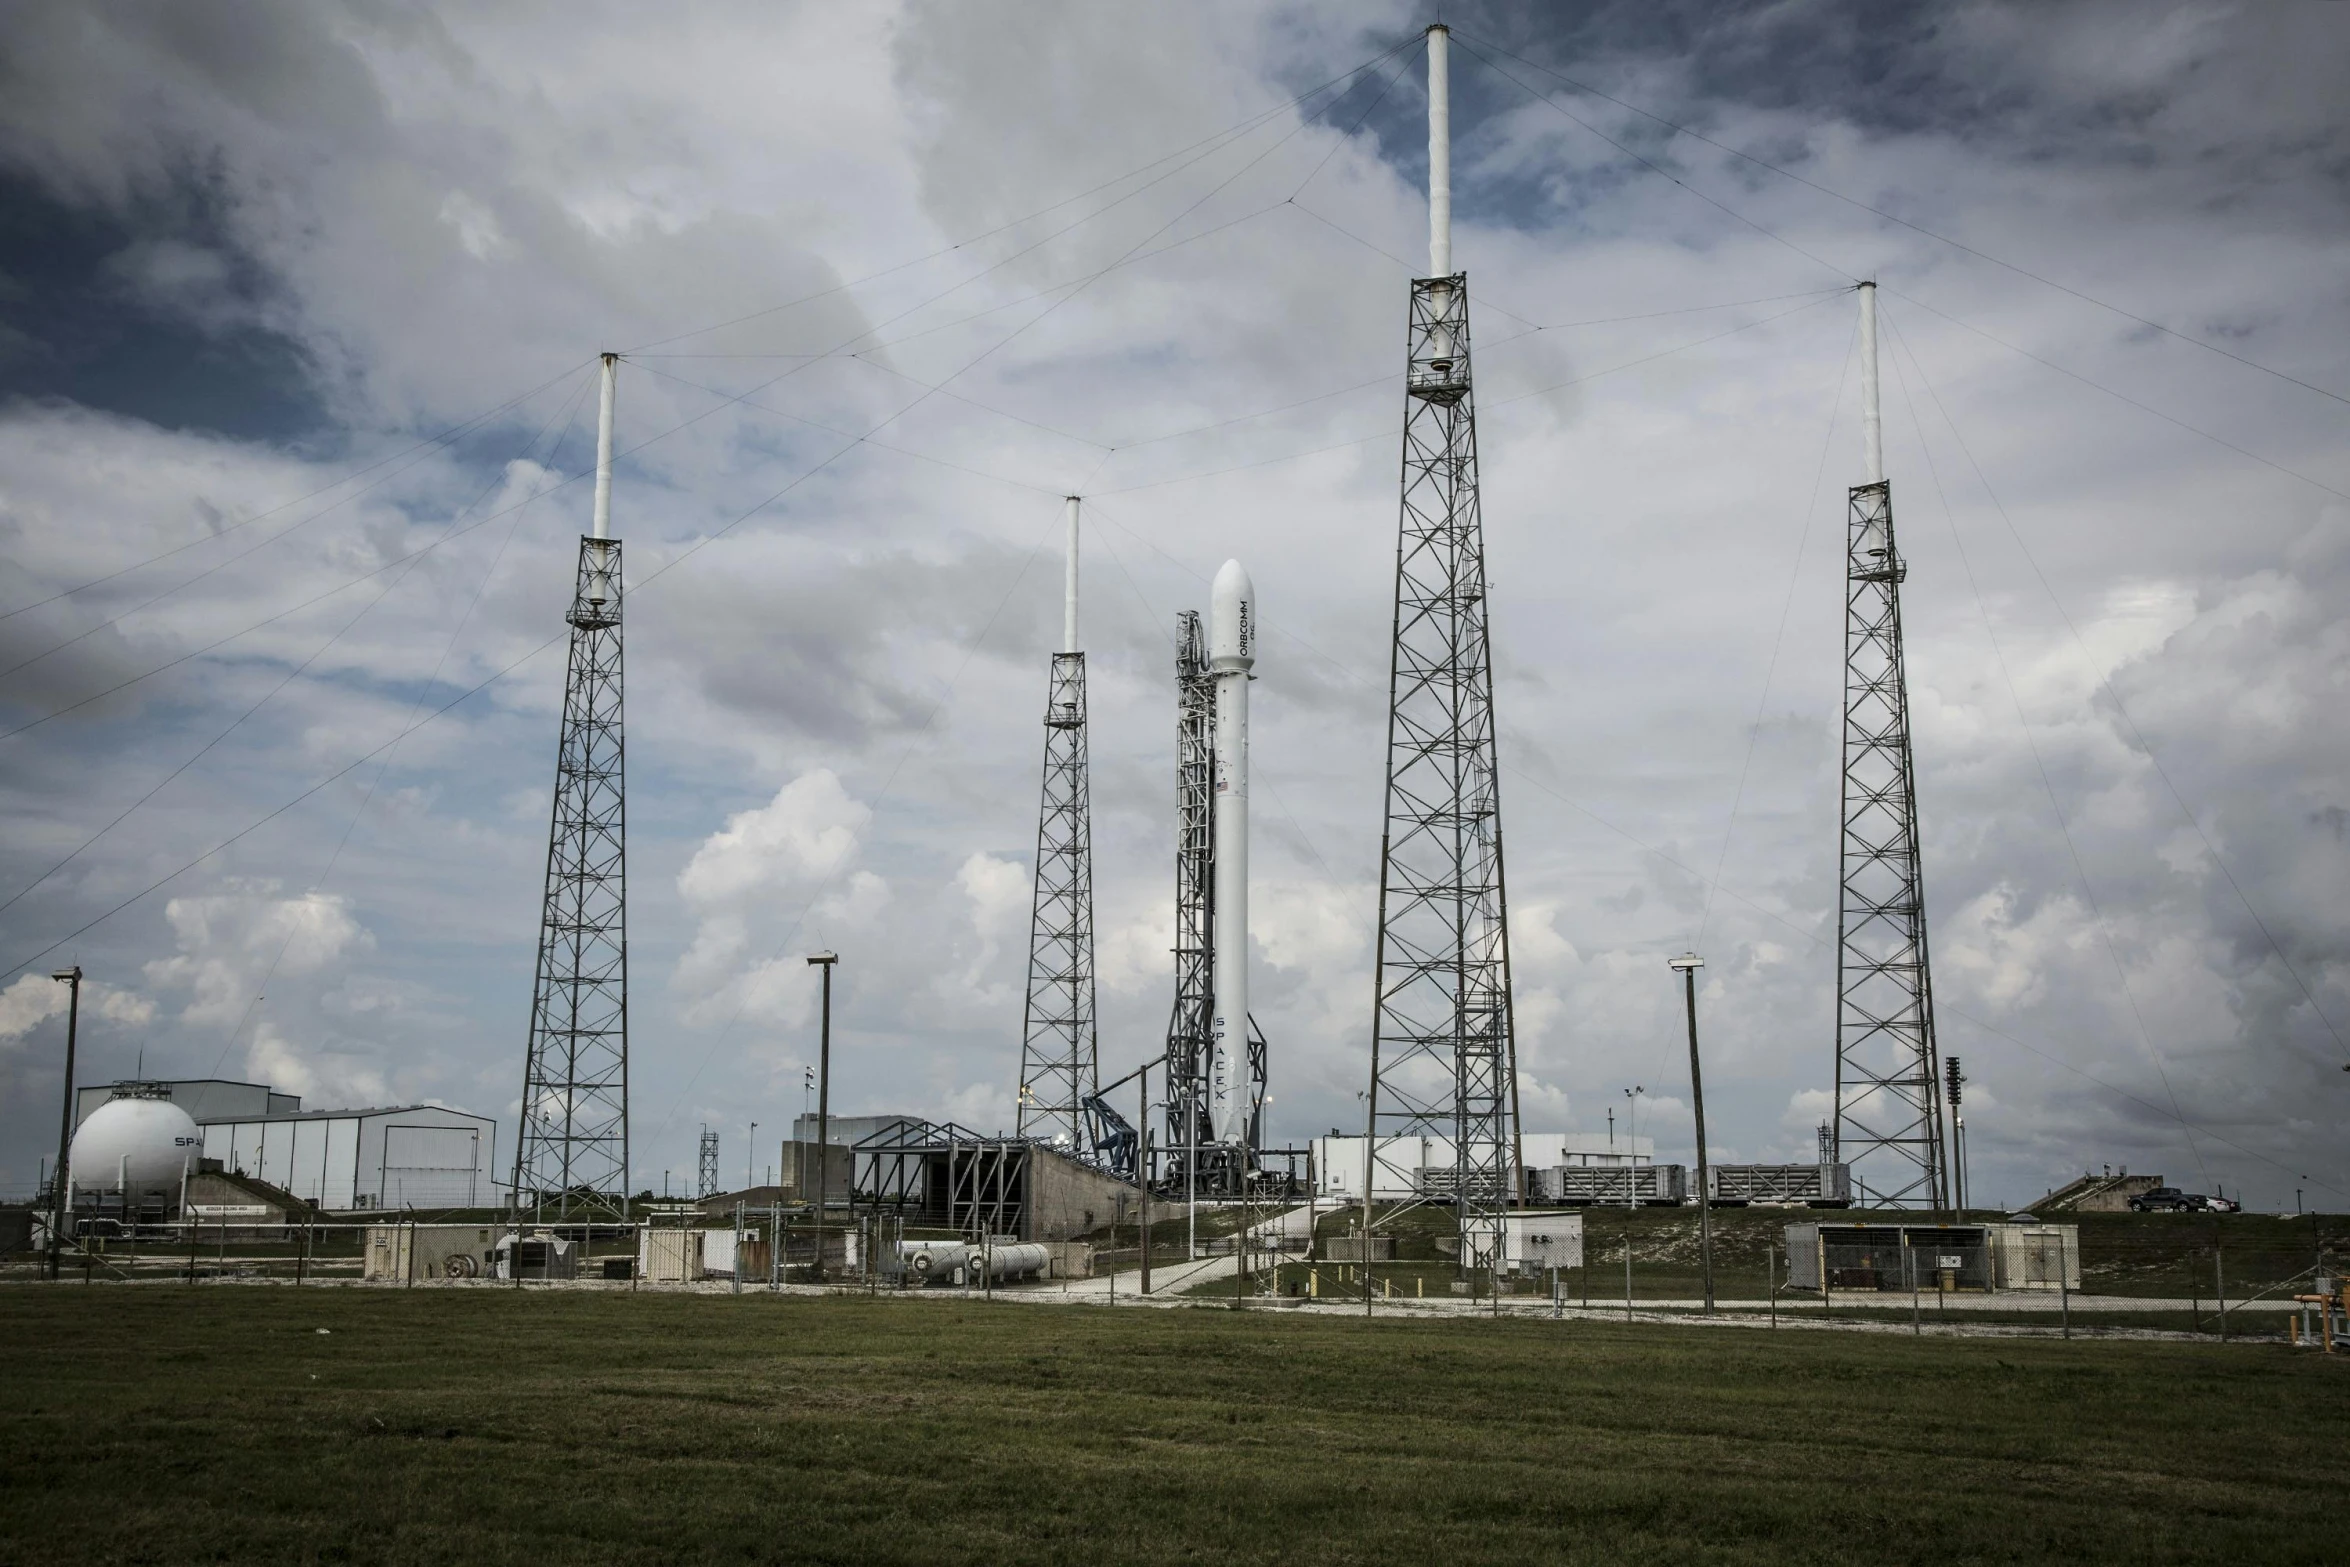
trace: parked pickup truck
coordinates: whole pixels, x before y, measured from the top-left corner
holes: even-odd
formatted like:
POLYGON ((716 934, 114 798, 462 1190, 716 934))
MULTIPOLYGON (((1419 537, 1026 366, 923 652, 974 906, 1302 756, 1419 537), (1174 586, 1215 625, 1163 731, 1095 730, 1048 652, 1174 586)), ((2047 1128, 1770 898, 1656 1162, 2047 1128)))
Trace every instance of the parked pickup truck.
POLYGON ((2188 1192, 2174 1187, 2157 1187, 2131 1197, 2128 1201, 2129 1209, 2138 1212, 2170 1211, 2175 1212, 2209 1212, 2230 1213, 2240 1211, 2240 1202, 2222 1197, 2188 1192))

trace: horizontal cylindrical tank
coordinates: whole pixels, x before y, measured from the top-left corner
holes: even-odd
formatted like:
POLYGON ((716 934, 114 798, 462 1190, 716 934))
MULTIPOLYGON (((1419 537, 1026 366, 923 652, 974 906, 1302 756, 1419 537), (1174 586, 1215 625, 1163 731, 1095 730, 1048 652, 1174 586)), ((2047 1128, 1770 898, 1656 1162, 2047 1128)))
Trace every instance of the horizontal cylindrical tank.
POLYGON ((1049 1267, 1050 1251, 1045 1245, 1034 1243, 998 1244, 990 1248, 970 1247, 967 1262, 975 1281, 990 1277, 996 1282, 1042 1274, 1049 1267))
POLYGON ((920 1243, 904 1242, 903 1265, 906 1272, 923 1281, 938 1280, 967 1265, 975 1249, 963 1242, 934 1241, 920 1243))
POLYGON ((123 1098, 111 1100, 92 1113, 75 1132, 70 1147, 70 1178, 75 1192, 114 1195, 127 1179, 129 1194, 134 1198, 156 1192, 168 1192, 176 1201, 185 1171, 192 1167, 201 1149, 201 1132, 186 1111, 166 1099, 123 1098))

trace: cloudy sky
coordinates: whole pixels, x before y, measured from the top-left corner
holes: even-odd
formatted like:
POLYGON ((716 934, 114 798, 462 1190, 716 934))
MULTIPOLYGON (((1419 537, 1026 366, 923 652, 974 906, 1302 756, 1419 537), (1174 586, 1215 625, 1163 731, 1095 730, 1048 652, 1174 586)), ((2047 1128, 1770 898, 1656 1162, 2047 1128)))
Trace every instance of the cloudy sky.
MULTIPOLYGON (((628 554, 632 1070, 639 1185, 688 1169, 705 1122, 734 1170, 802 1108, 818 946, 840 950, 835 1107, 1008 1124, 1016 1071, 1045 665, 1058 630, 1060 496, 1085 494, 1104 1069, 1155 1050, 1171 992, 1171 621, 1236 554, 1258 582, 1256 984, 1284 1137, 1358 1122, 1368 1032, 1405 281, 1425 266, 1423 9, 1401 4, 331 5, 158 4, 10 7, 0 37, 0 1189, 27 1191, 55 1132, 65 961, 89 971, 81 1076, 247 1076, 328 1104, 441 1101, 512 1119, 520 1081, 573 556, 588 513, 595 353, 622 350, 615 514, 628 554)), ((1859 477, 1852 281, 1883 281, 1888 460, 1910 574, 1905 603, 1942 1048, 1965 1059, 1976 1192, 2013 1203, 2109 1162, 2277 1205, 2350 1206, 2349 730, 2350 343, 2350 7, 2280 4, 1455 6, 1456 257, 1472 284, 1527 1125, 1600 1131, 1634 1084, 1664 1157, 1691 1143, 1672 951, 1699 946, 1715 1156, 1807 1157, 1831 1084, 1843 489, 1859 477)))

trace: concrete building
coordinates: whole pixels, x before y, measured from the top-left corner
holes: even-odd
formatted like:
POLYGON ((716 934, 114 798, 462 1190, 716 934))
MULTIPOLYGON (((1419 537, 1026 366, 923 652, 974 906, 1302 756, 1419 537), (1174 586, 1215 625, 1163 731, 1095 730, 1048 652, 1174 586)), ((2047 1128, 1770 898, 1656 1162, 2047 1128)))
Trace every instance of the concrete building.
POLYGON ((182 1216, 196 1224, 206 1236, 220 1235, 226 1238, 281 1238, 288 1223, 300 1223, 309 1211, 307 1204, 273 1184, 223 1171, 201 1169, 187 1175, 182 1216))

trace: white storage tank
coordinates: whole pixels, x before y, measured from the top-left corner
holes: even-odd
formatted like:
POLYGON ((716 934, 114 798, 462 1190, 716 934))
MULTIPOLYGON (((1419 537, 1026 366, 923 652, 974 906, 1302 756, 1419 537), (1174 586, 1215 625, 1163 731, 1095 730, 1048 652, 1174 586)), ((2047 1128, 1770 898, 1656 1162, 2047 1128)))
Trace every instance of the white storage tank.
POLYGON ((201 1147, 201 1134, 190 1115, 168 1099, 127 1097, 111 1100, 90 1115, 75 1132, 69 1150, 70 1181, 76 1194, 115 1196, 126 1187, 133 1201, 160 1192, 177 1202, 185 1173, 192 1167, 201 1147))
POLYGON ((1047 1247, 1039 1243, 998 1243, 990 1245, 969 1248, 965 1263, 974 1283, 1004 1283, 1015 1279, 1042 1275, 1049 1269, 1050 1255, 1047 1247))

